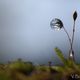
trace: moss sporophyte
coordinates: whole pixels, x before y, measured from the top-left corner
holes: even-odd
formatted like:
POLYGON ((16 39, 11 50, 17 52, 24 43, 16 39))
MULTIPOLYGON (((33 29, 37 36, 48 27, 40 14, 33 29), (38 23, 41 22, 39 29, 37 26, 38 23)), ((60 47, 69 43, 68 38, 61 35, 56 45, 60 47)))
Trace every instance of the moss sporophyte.
POLYGON ((68 32, 64 26, 62 21, 60 19, 56 18, 51 20, 50 25, 52 29, 57 30, 61 30, 63 28, 65 32, 66 33, 69 40, 70 46, 69 55, 69 59, 73 60, 74 61, 75 60, 74 56, 73 43, 74 39, 75 27, 75 22, 77 18, 77 13, 76 10, 73 14, 73 22, 74 20, 73 27, 73 32, 71 38, 68 32))
POLYGON ((56 46, 55 51, 56 53, 61 60, 64 64, 64 65, 63 69, 61 66, 58 70, 58 71, 62 72, 65 77, 68 77, 68 80, 80 80, 80 65, 76 64, 74 54, 73 46, 74 38, 75 28, 75 24, 77 17, 77 13, 76 10, 73 14, 73 26, 72 30, 73 28, 72 35, 71 37, 68 32, 64 26, 62 21, 60 19, 56 18, 51 20, 50 25, 51 29, 58 30, 59 30, 63 29, 67 35, 69 42, 70 46, 69 53, 69 58, 68 59, 64 58, 62 51, 58 48, 56 46), (65 74, 65 72, 66 72, 66 73, 65 74))

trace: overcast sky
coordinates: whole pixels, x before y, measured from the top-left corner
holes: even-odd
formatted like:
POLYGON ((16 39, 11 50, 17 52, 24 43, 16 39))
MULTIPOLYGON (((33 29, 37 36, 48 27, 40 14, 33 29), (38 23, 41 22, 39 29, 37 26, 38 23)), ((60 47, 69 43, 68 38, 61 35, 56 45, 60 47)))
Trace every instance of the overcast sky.
POLYGON ((77 11, 78 15, 78 17, 76 21, 76 30, 74 44, 75 57, 78 63, 80 59, 80 35, 79 37, 80 31, 80 0, 0 0, 0 62, 5 62, 17 59, 17 58, 21 58, 25 60, 32 61, 36 63, 40 63, 45 64, 49 61, 51 60, 55 63, 54 64, 60 63, 60 62, 54 51, 54 49, 56 46, 60 48, 63 52, 66 57, 68 57, 68 52, 70 47, 69 42, 65 33, 63 29, 60 30, 62 31, 55 31, 50 28, 50 21, 54 18, 58 18, 62 20, 65 27, 71 35, 72 31, 73 21, 72 15, 75 10, 77 11))

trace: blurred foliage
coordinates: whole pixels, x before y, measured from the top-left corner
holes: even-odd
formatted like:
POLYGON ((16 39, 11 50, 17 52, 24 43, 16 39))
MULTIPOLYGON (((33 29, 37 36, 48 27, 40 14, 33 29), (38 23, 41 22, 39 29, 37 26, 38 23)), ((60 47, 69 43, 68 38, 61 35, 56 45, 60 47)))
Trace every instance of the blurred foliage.
POLYGON ((71 75, 77 75, 78 78, 79 76, 79 79, 75 79, 78 80, 80 80, 80 68, 80 64, 77 64, 73 61, 69 59, 66 59, 63 54, 61 50, 59 48, 55 48, 55 51, 57 55, 63 63, 65 65, 59 66, 60 65, 56 66, 52 66, 48 65, 49 66, 44 65, 40 65, 36 66, 36 65, 34 66, 32 62, 25 62, 21 60, 23 59, 17 59, 19 60, 12 62, 7 63, 9 64, 0 64, 0 80, 72 80, 71 77, 71 75), (54 73, 50 73, 50 69, 53 69, 51 70, 56 71, 56 73, 52 72, 54 73))
POLYGON ((61 72, 62 72, 63 76, 67 77, 73 74, 77 74, 80 78, 80 65, 77 65, 75 62, 75 61, 68 59, 64 58, 62 51, 58 48, 56 46, 55 51, 56 53, 61 60, 64 64, 63 68, 62 66, 61 66, 56 69, 57 70, 61 72))
POLYGON ((0 75, 0 80, 11 80, 7 75, 1 74, 0 75))
POLYGON ((2 69, 0 69, 0 80, 14 80, 10 77, 9 72, 8 70, 6 71, 6 70, 2 70, 2 69), (8 72, 7 71, 8 71, 8 72))
POLYGON ((48 71, 46 66, 42 65, 38 67, 39 72, 40 71, 44 71, 44 72, 48 71))
POLYGON ((15 62, 14 62, 9 65, 10 69, 16 70, 25 74, 30 74, 35 68, 33 64, 31 63, 33 62, 24 62, 20 60, 19 60, 15 62))

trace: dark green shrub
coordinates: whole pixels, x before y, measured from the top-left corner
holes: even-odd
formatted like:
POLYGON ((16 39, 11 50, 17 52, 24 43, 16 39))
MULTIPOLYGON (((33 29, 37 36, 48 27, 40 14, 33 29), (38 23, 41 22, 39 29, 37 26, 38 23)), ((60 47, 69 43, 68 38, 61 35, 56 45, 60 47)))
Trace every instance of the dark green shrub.
POLYGON ((17 61, 15 62, 10 64, 10 68, 14 70, 18 71, 25 74, 30 74, 34 69, 34 65, 30 62, 17 61))

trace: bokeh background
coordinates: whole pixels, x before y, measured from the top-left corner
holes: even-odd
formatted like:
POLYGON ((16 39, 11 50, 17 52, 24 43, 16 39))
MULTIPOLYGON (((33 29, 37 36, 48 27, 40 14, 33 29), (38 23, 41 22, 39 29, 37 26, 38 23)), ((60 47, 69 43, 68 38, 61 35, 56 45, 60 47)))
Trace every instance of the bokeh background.
POLYGON ((20 58, 24 60, 25 61, 31 61, 35 63, 36 64, 46 64, 49 62, 47 61, 52 61, 54 65, 61 64, 61 62, 56 55, 53 48, 58 47, 62 50, 65 57, 68 58, 69 49, 70 47, 69 42, 67 36, 64 31, 62 28, 60 31, 55 31, 50 28, 50 21, 54 18, 58 18, 62 20, 65 27, 68 31, 71 37, 73 23, 73 19, 72 16, 75 10, 77 11, 78 15, 78 17, 76 21, 76 29, 74 42, 74 46, 73 46, 75 53, 75 58, 77 63, 79 63, 80 59, 80 35, 79 37, 80 31, 80 0, 0 0, 0 62, 5 63, 9 61, 13 61, 16 59, 20 58))

